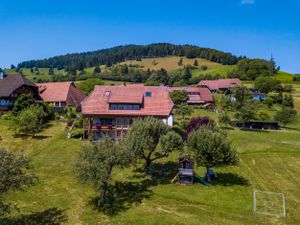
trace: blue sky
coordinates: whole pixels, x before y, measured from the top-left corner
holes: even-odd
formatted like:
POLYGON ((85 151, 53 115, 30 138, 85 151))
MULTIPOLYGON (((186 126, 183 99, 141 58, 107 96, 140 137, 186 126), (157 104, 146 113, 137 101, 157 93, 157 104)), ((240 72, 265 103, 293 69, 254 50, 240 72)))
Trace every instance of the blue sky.
POLYGON ((45 58, 61 54, 94 50, 125 44, 146 44, 158 42, 168 42, 176 44, 191 44, 218 49, 236 54, 269 59, 272 52, 277 63, 283 70, 293 73, 300 73, 300 0, 183 0, 179 1, 175 0, 129 0, 125 1, 117 0, 25 0, 0 0, 0 67, 6 67, 24 60, 45 58))

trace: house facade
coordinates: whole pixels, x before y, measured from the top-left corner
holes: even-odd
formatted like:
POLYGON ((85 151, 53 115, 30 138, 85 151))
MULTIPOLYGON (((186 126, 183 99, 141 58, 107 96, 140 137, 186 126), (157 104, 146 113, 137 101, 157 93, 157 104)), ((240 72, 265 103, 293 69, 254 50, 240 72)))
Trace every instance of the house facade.
POLYGON ((60 110, 66 107, 74 107, 78 110, 82 109, 81 108, 81 103, 85 98, 87 96, 74 85, 74 82, 50 82, 48 83, 39 83, 38 86, 39 91, 40 95, 44 102, 46 102, 53 105, 57 110, 60 110))
POLYGON ((211 103, 215 102, 214 101, 212 93, 208 88, 204 87, 172 87, 168 90, 170 90, 170 92, 177 90, 183 91, 187 93, 188 98, 187 100, 187 104, 199 104, 203 105, 211 103))
POLYGON ((207 87, 210 91, 214 92, 219 91, 226 91, 233 87, 241 84, 241 83, 240 79, 239 79, 233 78, 235 79, 227 79, 209 80, 203 80, 198 83, 198 87, 207 87))
POLYGON ((119 86, 95 86, 94 90, 82 103, 82 115, 87 118, 88 122, 84 124, 85 133, 85 137, 89 136, 96 140, 100 140, 104 135, 108 135, 114 140, 123 140, 135 119, 151 116, 161 119, 166 125, 173 126, 173 114, 172 116, 173 103, 169 96, 169 91, 167 87, 141 86, 143 85, 121 85, 119 86))
POLYGON ((24 94, 31 94, 35 100, 42 100, 39 94, 38 88, 34 83, 22 76, 17 74, 13 75, 9 75, 0 79, 0 111, 6 111, 10 110, 13 106, 15 101, 19 95, 24 94))

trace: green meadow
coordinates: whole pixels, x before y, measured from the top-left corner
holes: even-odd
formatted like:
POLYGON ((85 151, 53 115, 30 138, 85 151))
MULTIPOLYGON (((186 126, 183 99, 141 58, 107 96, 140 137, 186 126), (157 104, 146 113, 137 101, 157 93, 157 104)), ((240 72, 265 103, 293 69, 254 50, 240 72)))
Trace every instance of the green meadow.
MULTIPOLYGON (((183 224, 213 224, 217 225, 222 224, 299 224, 300 218, 300 194, 299 190, 300 184, 299 174, 300 170, 300 119, 298 115, 298 121, 279 131, 242 131, 238 129, 227 129, 228 137, 237 149, 240 156, 240 164, 235 166, 216 168, 218 175, 218 180, 210 186, 198 184, 187 186, 178 185, 170 182, 176 173, 178 152, 174 152, 168 158, 155 162, 163 172, 152 177, 146 176, 140 169, 135 167, 113 171, 113 181, 118 187, 111 213, 99 211, 93 202, 97 196, 90 186, 77 183, 74 172, 74 164, 81 146, 86 143, 79 140, 67 139, 66 124, 58 121, 51 122, 49 126, 34 138, 13 138, 10 128, 10 122, 2 119, 0 121, 0 146, 15 152, 22 152, 32 159, 33 172, 39 177, 39 182, 24 192, 11 192, 6 200, 19 206, 19 211, 15 210, 10 217, 0 223, 8 224, 26 218, 27 224, 68 224, 72 225, 101 224, 156 224, 183 224), (285 218, 255 214, 253 210, 253 189, 284 193, 287 207, 287 214, 285 218)), ((216 119, 216 113, 200 109, 195 109, 192 116, 209 116, 216 119)), ((297 110, 299 114, 300 88, 296 85, 294 95, 297 110)), ((203 176, 204 168, 198 165, 196 170, 197 174, 203 176)), ((180 121, 177 115, 175 120, 180 121)))

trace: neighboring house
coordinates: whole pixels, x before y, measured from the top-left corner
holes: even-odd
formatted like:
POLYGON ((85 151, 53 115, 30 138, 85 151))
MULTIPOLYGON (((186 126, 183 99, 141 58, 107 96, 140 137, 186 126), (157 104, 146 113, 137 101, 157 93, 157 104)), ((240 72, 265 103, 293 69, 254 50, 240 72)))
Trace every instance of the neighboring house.
POLYGON ((82 112, 83 116, 88 118, 88 124, 84 124, 85 134, 92 135, 94 140, 98 140, 102 138, 104 134, 108 135, 115 140, 120 140, 126 135, 134 120, 134 119, 144 117, 151 116, 162 119, 165 124, 172 126, 173 124, 173 114, 172 116, 173 103, 169 95, 168 87, 159 86, 125 85, 118 86, 95 86, 94 90, 82 103, 82 112))
POLYGON ((6 111, 12 108, 14 103, 14 102, 19 95, 24 94, 31 94, 35 100, 42 100, 39 94, 38 87, 32 82, 21 75, 14 74, 16 75, 9 75, 0 80, 0 111, 6 111))
POLYGON ((250 89, 251 93, 252 93, 252 97, 254 101, 265 101, 267 97, 267 96, 266 94, 261 92, 256 89, 250 89))
POLYGON ((50 104, 53 104, 56 109, 61 109, 67 107, 67 106, 74 107, 78 110, 82 109, 81 108, 81 102, 85 99, 86 95, 74 85, 74 82, 50 82, 48 83, 39 83, 38 86, 40 94, 40 95, 45 103, 46 102, 50 104))
MULTIPOLYGON (((250 91, 252 95, 252 99, 255 101, 265 101, 267 97, 267 95, 266 94, 261 92, 256 89, 250 89, 250 91)), ((226 94, 230 100, 230 101, 234 101, 236 100, 234 95, 229 89, 226 93, 226 94)))
POLYGON ((213 96, 211 92, 208 88, 204 87, 172 87, 168 89, 170 89, 170 92, 177 90, 183 91, 187 93, 188 97, 187 103, 190 104, 200 104, 204 105, 209 103, 213 103, 214 101, 213 96))
POLYGON ((201 87, 206 87, 211 91, 213 92, 218 91, 226 91, 235 86, 241 84, 241 82, 239 79, 233 78, 235 79, 227 79, 209 80, 203 80, 198 83, 198 86, 201 87))

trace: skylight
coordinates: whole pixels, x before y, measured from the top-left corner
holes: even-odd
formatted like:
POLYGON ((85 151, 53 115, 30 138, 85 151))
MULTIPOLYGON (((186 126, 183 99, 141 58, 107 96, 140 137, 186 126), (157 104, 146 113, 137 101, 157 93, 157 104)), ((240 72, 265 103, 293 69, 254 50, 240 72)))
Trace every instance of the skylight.
POLYGON ((111 92, 109 91, 105 91, 104 95, 105 97, 109 97, 111 94, 111 92))
POLYGON ((152 92, 147 91, 145 94, 146 97, 151 97, 152 96, 152 92))

